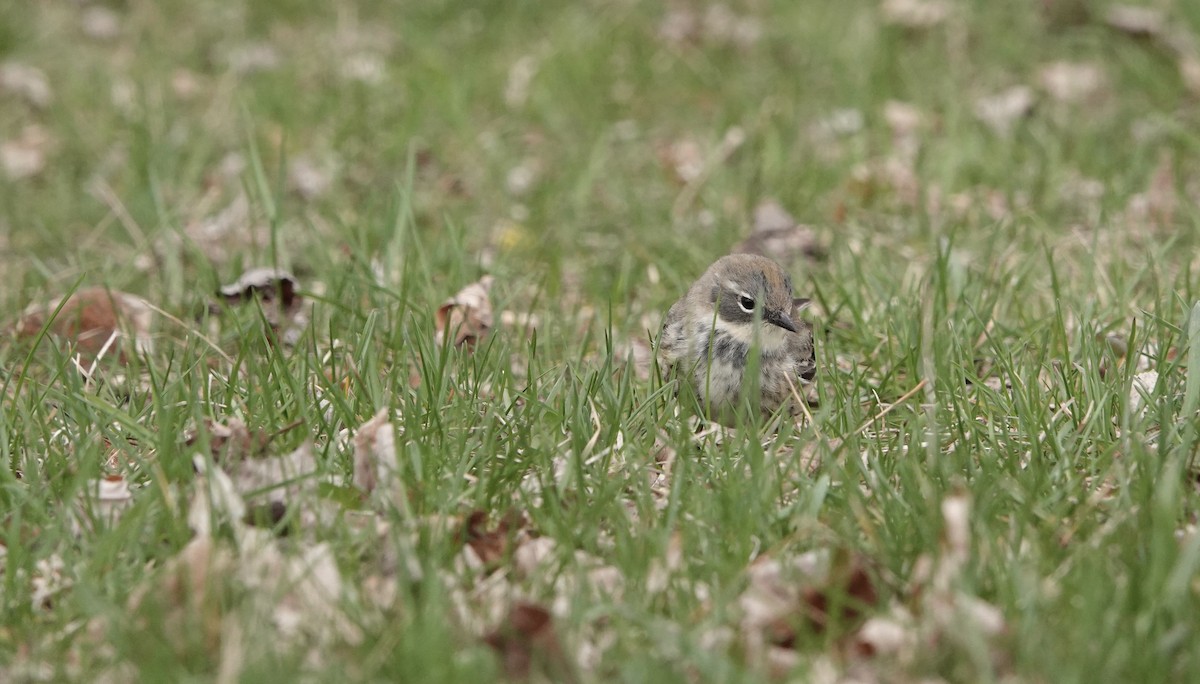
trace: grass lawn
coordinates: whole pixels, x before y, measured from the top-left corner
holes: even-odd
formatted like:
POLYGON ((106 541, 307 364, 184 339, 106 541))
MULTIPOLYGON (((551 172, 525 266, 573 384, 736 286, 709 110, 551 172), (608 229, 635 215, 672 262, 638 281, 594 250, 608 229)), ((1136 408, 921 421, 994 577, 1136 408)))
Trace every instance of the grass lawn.
POLYGON ((116 0, 109 2, 0 2, 0 456, 0 681, 30 681, 1079 682, 1200 681, 1200 461, 1200 3, 1168 0, 1143 9, 1087 0, 1010 3, 980 0, 583 2, 116 0), (808 416, 724 431, 700 425, 657 376, 650 345, 666 309, 713 260, 772 226, 791 243, 768 248, 812 302, 819 370, 808 416), (236 281, 252 268, 270 269, 256 290, 236 281), (446 335, 477 334, 459 347, 435 339, 448 315, 446 335))

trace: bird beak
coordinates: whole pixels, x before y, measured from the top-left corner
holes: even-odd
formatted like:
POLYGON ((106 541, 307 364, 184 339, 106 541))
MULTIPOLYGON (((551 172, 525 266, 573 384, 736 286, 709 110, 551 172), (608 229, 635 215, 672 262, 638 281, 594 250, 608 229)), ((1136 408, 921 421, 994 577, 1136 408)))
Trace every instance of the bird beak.
POLYGON ((768 316, 766 320, 770 323, 793 333, 798 332, 798 329, 790 317, 786 313, 780 312, 768 316))

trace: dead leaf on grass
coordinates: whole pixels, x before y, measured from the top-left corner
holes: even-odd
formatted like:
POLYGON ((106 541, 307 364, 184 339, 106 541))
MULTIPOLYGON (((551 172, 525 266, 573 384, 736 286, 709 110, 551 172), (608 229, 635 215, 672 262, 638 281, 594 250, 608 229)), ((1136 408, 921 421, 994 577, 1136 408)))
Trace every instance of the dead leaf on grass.
POLYGON ((487 274, 476 282, 465 287, 454 296, 446 300, 435 312, 435 342, 439 345, 444 345, 452 340, 453 346, 474 349, 486 336, 494 324, 493 315, 489 293, 495 278, 487 274))
POLYGON ((522 108, 528 100, 531 85, 538 71, 540 59, 533 55, 524 55, 515 61, 510 68, 504 91, 505 104, 511 109, 516 110, 522 108))
POLYGON ((997 93, 977 98, 974 104, 974 112, 977 118, 998 135, 1005 136, 1010 135, 1017 122, 1031 113, 1036 101, 1034 91, 1028 86, 1018 85, 997 93))
POLYGON ((1129 228, 1136 228, 1140 224, 1160 229, 1174 225, 1175 218, 1179 207, 1179 197, 1176 186, 1175 161, 1171 150, 1165 148, 1160 151, 1158 162, 1151 174, 1146 190, 1129 197, 1126 209, 1126 220, 1134 222, 1129 228))
POLYGON ((1105 22, 1109 27, 1128 35, 1140 38, 1153 38, 1163 35, 1166 24, 1166 18, 1164 13, 1157 8, 1142 6, 1120 5, 1111 5, 1105 15, 1105 22))
POLYGON ((246 271, 234 282, 219 289, 218 295, 226 305, 237 304, 258 300, 263 304, 263 314, 270 326, 281 333, 281 339, 286 344, 295 344, 306 319, 302 306, 303 298, 298 292, 298 283, 294 276, 286 271, 270 268, 253 268, 246 271))
POLYGON ((193 647, 215 656, 219 651, 221 643, 221 623, 226 611, 227 597, 231 589, 230 579, 235 563, 233 554, 208 535, 198 535, 132 592, 127 603, 129 614, 142 625, 151 626, 164 638, 167 645, 179 651, 193 647))
POLYGON ((334 165, 331 161, 318 161, 308 156, 300 156, 291 160, 288 165, 288 187, 302 198, 311 201, 317 199, 326 194, 333 185, 334 165))
POLYGON ((495 569, 510 556, 513 548, 522 541, 516 537, 527 526, 524 514, 515 510, 510 511, 493 525, 489 514, 482 510, 474 510, 466 517, 457 536, 465 546, 466 564, 470 567, 477 567, 489 572, 495 569))
POLYGON ((53 95, 44 72, 39 68, 16 62, 6 62, 0 65, 0 90, 22 98, 31 105, 40 109, 47 107, 53 100, 53 95))
POLYGON ((81 29, 85 36, 94 40, 107 42, 117 38, 120 33, 120 17, 115 11, 102 5, 90 5, 84 9, 80 17, 81 29))
POLYGON ((226 303, 240 303, 252 300, 256 297, 265 302, 278 302, 284 310, 290 310, 299 303, 300 298, 296 291, 297 280, 290 273, 272 268, 253 268, 246 271, 233 283, 221 286, 219 294, 226 303))
POLYGON ((880 7, 883 20, 888 24, 914 30, 923 30, 933 28, 943 23, 949 18, 953 8, 951 4, 945 0, 885 0, 880 7))
POLYGON ((833 628, 838 639, 857 635, 856 624, 863 621, 865 613, 875 608, 879 601, 878 590, 865 560, 857 554, 844 550, 831 551, 822 549, 783 559, 760 557, 747 569, 749 584, 737 601, 742 612, 739 630, 749 661, 765 664, 766 670, 774 676, 786 673, 800 661, 796 649, 803 643, 804 634, 819 634, 833 628))
POLYGON ((31 604, 34 611, 50 610, 54 607, 54 603, 57 597, 72 586, 74 580, 68 575, 66 564, 58 554, 38 559, 34 565, 34 570, 31 577, 31 604))
POLYGON ((549 610, 533 602, 517 602, 511 606, 507 615, 495 629, 483 637, 483 641, 496 651, 507 676, 516 680, 527 680, 536 672, 548 681, 561 682, 574 682, 579 680, 574 666, 567 658, 555 631, 553 618, 549 610))
POLYGON ((216 463, 226 463, 263 455, 272 437, 261 430, 251 431, 243 421, 237 418, 230 418, 224 424, 206 417, 201 428, 192 429, 185 433, 184 442, 185 446, 190 447, 198 443, 202 433, 207 435, 212 456, 216 463))
POLYGON ((88 287, 62 298, 43 304, 28 306, 14 327, 18 338, 28 338, 36 335, 45 327, 55 336, 89 359, 97 359, 112 353, 123 363, 127 361, 127 348, 119 342, 127 338, 133 340, 133 350, 140 354, 151 352, 153 347, 150 331, 154 318, 154 308, 145 300, 134 295, 101 287, 88 287))
POLYGON ((1080 62, 1058 61, 1042 66, 1038 72, 1038 80, 1043 90, 1055 100, 1065 103, 1078 103, 1097 99, 1107 88, 1108 79, 1101 65, 1093 62, 1080 62))
POLYGON ((39 175, 45 170, 49 153, 53 143, 53 138, 45 128, 34 123, 24 127, 18 137, 0 141, 0 167, 9 181, 18 181, 28 179, 39 175))
POLYGON ((353 480, 355 485, 369 494, 382 486, 386 487, 395 475, 398 465, 393 427, 390 421, 390 410, 385 408, 377 412, 372 418, 357 429, 353 437, 354 451, 354 465, 353 480))
POLYGON ((745 238, 731 249, 731 253, 752 253, 770 257, 786 265, 801 257, 816 261, 824 259, 828 253, 818 239, 816 231, 813 227, 799 223, 775 200, 769 199, 761 202, 755 209, 753 231, 745 238))
POLYGON ((659 160, 663 167, 669 171, 677 182, 685 185, 698 179, 703 175, 705 168, 705 154, 703 146, 693 137, 685 137, 658 148, 659 160))
POLYGON ((280 67, 282 61, 275 47, 267 43, 248 43, 224 51, 222 55, 224 62, 230 70, 239 75, 247 75, 259 72, 272 71, 280 67))
POLYGON ((752 14, 738 14, 728 5, 719 2, 708 5, 702 16, 694 6, 673 4, 660 20, 657 32, 658 38, 671 47, 678 48, 706 43, 716 46, 728 45, 741 49, 748 49, 760 41, 764 32, 761 20, 752 14))

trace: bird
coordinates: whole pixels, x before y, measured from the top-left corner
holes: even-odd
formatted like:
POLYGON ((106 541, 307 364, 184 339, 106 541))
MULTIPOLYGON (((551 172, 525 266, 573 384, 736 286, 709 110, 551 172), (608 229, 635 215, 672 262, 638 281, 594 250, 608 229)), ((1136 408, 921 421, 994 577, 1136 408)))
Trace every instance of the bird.
POLYGON ((669 309, 660 332, 658 348, 660 363, 677 382, 676 395, 687 392, 698 398, 704 418, 728 426, 735 426, 745 406, 770 417, 786 404, 794 416, 799 408, 795 403, 800 387, 814 382, 817 369, 812 325, 798 317, 811 300, 793 298, 792 280, 783 267, 768 257, 752 254, 733 254, 717 259, 669 309))

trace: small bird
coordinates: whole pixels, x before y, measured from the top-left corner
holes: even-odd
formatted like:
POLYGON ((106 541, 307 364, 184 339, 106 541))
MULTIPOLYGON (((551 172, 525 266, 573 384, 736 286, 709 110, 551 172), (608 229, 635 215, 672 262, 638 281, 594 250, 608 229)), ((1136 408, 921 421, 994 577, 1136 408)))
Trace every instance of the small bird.
POLYGON ((719 258, 693 283, 685 295, 669 309, 659 338, 659 353, 665 367, 680 383, 679 390, 690 391, 699 399, 705 417, 726 425, 733 425, 744 401, 767 417, 794 398, 802 384, 812 383, 817 370, 811 325, 797 317, 810 300, 792 298, 792 279, 776 261, 755 254, 735 254, 719 258), (757 378, 746 372, 757 366, 757 378))

